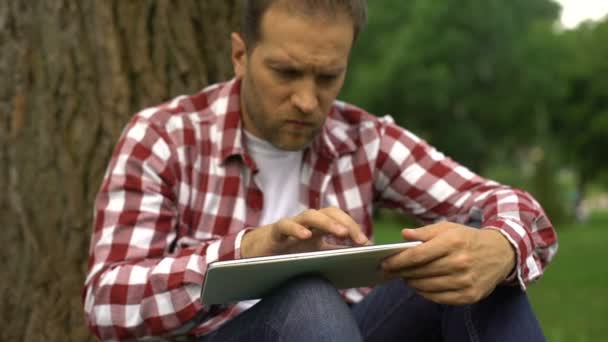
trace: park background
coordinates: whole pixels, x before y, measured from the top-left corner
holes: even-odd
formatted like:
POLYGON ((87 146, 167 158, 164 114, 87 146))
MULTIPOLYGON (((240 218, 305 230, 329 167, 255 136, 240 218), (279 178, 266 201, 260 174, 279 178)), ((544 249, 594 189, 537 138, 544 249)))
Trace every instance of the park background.
MULTIPOLYGON (((390 114, 400 123, 478 173, 527 190, 543 204, 558 230, 560 249, 546 276, 529 288, 530 297, 549 341, 608 341, 608 266, 608 161, 605 150, 608 145, 608 25, 606 0, 566 1, 571 7, 567 13, 553 0, 370 0, 370 23, 354 50, 345 87, 341 97, 379 115, 390 114), (596 9, 588 14, 596 20, 580 23, 571 15, 595 4, 596 9)), ((81 296, 92 217, 92 203, 118 134, 134 112, 181 94, 193 93, 208 84, 231 78, 228 34, 239 27, 239 0, 195 0, 167 1, 159 0, 6 0, 0 3, 0 292, 0 341, 91 341, 83 322, 81 296)), ((393 213, 377 212, 376 242, 398 241, 400 228, 417 224, 393 213)))

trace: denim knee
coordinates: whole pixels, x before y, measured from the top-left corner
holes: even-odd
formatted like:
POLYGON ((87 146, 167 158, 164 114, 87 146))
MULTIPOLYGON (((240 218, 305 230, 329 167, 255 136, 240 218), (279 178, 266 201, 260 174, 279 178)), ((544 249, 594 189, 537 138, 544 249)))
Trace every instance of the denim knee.
POLYGON ((545 337, 533 311, 525 292, 518 287, 504 286, 498 286, 488 297, 475 304, 455 307, 446 307, 444 314, 444 330, 447 336, 452 336, 451 340, 460 341, 463 336, 468 336, 470 341, 545 341, 545 337))
POLYGON ((343 300, 337 289, 325 279, 318 277, 300 277, 292 280, 280 287, 273 297, 280 299, 281 304, 275 307, 276 312, 269 324, 286 340, 295 341, 362 341, 358 326, 350 308, 343 300))

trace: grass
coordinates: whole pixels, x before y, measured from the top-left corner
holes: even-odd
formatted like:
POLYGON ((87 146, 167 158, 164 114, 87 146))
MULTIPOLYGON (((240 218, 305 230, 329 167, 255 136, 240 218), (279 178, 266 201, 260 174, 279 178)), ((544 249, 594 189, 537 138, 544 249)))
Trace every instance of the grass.
MULTIPOLYGON (((558 228, 559 251, 543 277, 529 287, 529 294, 532 304, 549 342, 569 341, 567 342, 608 341, 608 268, 606 264, 608 260, 608 212, 595 214, 584 224, 574 224, 558 228)), ((384 215, 376 224, 376 243, 396 242, 400 240, 399 229, 411 225, 401 223, 397 217, 384 215)))
POLYGON ((568 226, 558 231, 560 248, 555 259, 548 269, 544 277, 530 287, 529 291, 531 300, 546 334, 548 341, 554 342, 569 341, 575 342, 596 341, 608 341, 608 268, 605 263, 608 258, 608 213, 594 215, 586 224, 568 226))

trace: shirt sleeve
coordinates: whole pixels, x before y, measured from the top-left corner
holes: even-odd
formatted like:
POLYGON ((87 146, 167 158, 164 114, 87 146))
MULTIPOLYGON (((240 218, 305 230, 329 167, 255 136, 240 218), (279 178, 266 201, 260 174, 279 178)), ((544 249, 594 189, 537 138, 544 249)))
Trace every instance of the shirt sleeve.
POLYGON ((506 186, 479 176, 444 155, 410 132, 393 124, 391 118, 382 120, 378 158, 376 162, 379 173, 376 178, 375 185, 382 206, 398 208, 424 222, 429 223, 445 220, 463 224, 478 222, 484 229, 495 229, 502 233, 516 250, 517 266, 511 281, 517 280, 523 289, 531 282, 540 277, 557 251, 557 236, 552 224, 537 201, 529 194, 522 190, 506 186))
POLYGON ((95 202, 95 215, 88 267, 88 272, 83 293, 86 319, 92 332, 103 340, 122 340, 169 333, 195 320, 206 308, 200 301, 201 286, 208 263, 215 261, 238 258, 240 242, 243 232, 237 234, 209 240, 182 248, 174 245, 182 232, 189 228, 180 223, 178 204, 181 172, 176 162, 176 150, 166 133, 154 126, 144 119, 136 117, 125 129, 114 152, 95 202))

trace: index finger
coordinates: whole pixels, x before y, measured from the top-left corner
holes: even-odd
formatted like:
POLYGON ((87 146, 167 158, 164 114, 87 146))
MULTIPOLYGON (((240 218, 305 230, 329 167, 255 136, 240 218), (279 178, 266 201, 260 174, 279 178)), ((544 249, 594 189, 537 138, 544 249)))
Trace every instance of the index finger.
POLYGON ((386 258, 382 263, 383 270, 387 272, 395 272, 403 269, 416 267, 424 265, 443 257, 449 254, 449 250, 445 244, 439 238, 435 238, 416 246, 409 248, 393 256, 386 258))
POLYGON ((305 211, 293 218, 295 222, 309 229, 315 229, 322 234, 329 234, 339 238, 343 238, 349 234, 349 228, 340 223, 330 216, 318 210, 310 209, 305 211))
POLYGON ((344 226, 348 229, 350 238, 356 243, 360 245, 366 245, 369 241, 368 237, 362 232, 361 228, 352 218, 352 217, 340 209, 336 207, 330 207, 319 210, 329 216, 344 226))

